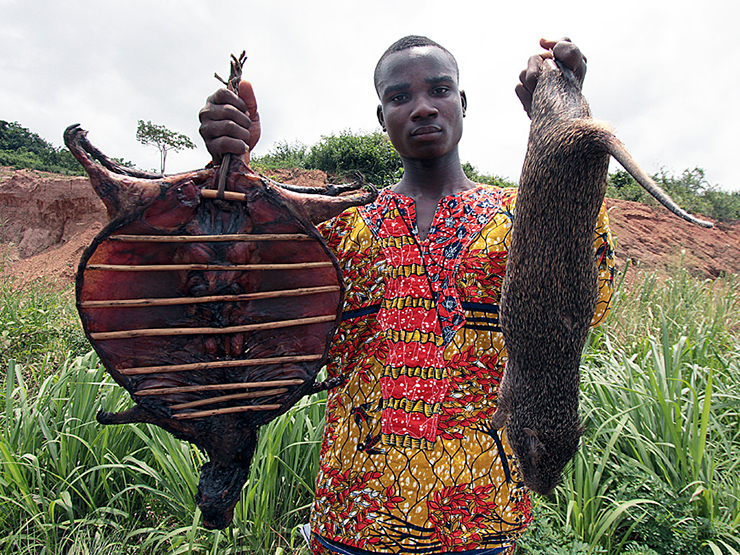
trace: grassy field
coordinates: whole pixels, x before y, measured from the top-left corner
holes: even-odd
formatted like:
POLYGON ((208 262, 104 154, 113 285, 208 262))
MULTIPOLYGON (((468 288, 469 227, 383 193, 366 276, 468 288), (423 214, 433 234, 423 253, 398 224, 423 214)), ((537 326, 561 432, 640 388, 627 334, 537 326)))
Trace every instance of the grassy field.
MULTIPOLYGON (((294 528, 307 519, 322 423, 324 398, 306 398, 287 414, 261 429, 258 451, 231 529, 220 532, 205 531, 193 499, 202 458, 197 450, 150 425, 101 426, 94 420, 97 410, 119 410, 131 404, 126 393, 108 378, 80 332, 70 292, 59 293, 43 283, 17 289, 10 279, 0 287, 0 363, 4 369, 0 409, 0 553, 7 554, 259 554, 306 553, 294 528)), ((582 411, 587 429, 581 449, 553 497, 535 499, 536 522, 516 550, 522 554, 739 554, 740 544, 740 279, 699 281, 684 273, 660 282, 654 275, 639 275, 628 285, 621 283, 608 323, 591 335, 582 366, 582 411)))

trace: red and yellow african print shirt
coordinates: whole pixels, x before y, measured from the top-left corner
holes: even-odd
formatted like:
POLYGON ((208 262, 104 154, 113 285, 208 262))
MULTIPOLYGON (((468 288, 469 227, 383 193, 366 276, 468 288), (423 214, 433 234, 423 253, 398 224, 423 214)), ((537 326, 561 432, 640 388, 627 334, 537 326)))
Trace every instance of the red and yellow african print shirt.
MULTIPOLYGON (((507 357, 498 320, 498 308, 517 190, 480 186, 440 200, 427 238, 418 238, 414 200, 386 188, 371 205, 350 209, 321 227, 343 270, 347 289, 343 317, 330 354, 329 376, 345 375, 345 385, 330 391, 311 523, 314 553, 321 553, 326 545, 351 547, 355 552, 404 553, 442 553, 484 549, 509 549, 531 520, 531 502, 504 434, 487 424, 496 407, 497 390, 507 357)), ((595 262, 599 268, 599 301, 592 325, 604 319, 612 293, 613 251, 605 208, 601 210, 595 236, 595 262)))

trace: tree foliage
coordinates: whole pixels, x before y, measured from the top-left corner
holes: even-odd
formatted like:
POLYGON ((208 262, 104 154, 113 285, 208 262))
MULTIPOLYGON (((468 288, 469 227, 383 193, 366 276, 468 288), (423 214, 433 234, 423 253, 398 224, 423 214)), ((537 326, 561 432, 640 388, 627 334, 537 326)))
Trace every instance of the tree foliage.
POLYGON ((22 126, 17 122, 9 122, 0 120, 0 165, 13 167, 21 169, 25 168, 64 174, 80 175, 84 173, 81 167, 66 147, 56 147, 33 132, 22 126))
POLYGON ((308 146, 298 141, 293 142, 281 141, 277 141, 273 146, 272 150, 265 155, 257 157, 251 157, 251 161, 257 165, 269 169, 281 169, 306 168, 306 155, 308 150, 308 146))
MULTIPOLYGON (((719 221, 740 220, 740 191, 728 192, 722 191, 716 186, 709 183, 706 179, 704 170, 700 168, 685 169, 680 175, 674 175, 663 169, 652 177, 656 183, 668 193, 679 206, 691 213, 705 215, 719 221)), ((609 176, 607 191, 607 197, 633 201, 645 204, 657 204, 656 200, 648 193, 624 170, 619 170, 609 176)))
POLYGON ((391 144, 386 135, 378 131, 366 134, 356 133, 346 130, 337 135, 323 136, 319 142, 311 147, 306 154, 305 164, 308 169, 319 169, 333 175, 346 175, 356 172, 360 172, 366 180, 378 186, 386 186, 400 180, 402 164, 400 157, 391 144))
POLYGON ((481 174, 470 162, 464 162, 462 165, 463 170, 468 178, 473 182, 492 185, 499 187, 518 187, 517 183, 495 175, 481 174))
MULTIPOLYGON (((400 157, 385 134, 378 131, 367 133, 356 133, 346 129, 338 135, 323 136, 319 142, 310 147, 300 142, 278 142, 268 154, 253 159, 255 163, 269 169, 299 168, 310 169, 319 169, 332 176, 343 178, 358 171, 368 181, 379 187, 384 187, 399 181, 404 173, 400 157)), ((499 177, 479 173, 473 165, 467 162, 462 165, 466 174, 472 181, 507 187, 517 186, 516 184, 499 177)))
POLYGON ((160 151, 160 172, 164 175, 167 152, 171 150, 175 152, 185 149, 193 149, 197 146, 192 142, 190 138, 183 134, 169 130, 165 126, 154 124, 150 121, 138 120, 136 139, 143 144, 147 146, 154 146, 160 151))

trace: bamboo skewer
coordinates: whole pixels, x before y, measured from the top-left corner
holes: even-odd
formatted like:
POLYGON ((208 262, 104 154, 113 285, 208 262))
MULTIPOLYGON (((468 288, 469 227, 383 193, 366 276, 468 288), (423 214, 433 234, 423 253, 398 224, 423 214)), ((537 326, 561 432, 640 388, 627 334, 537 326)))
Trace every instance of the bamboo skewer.
POLYGON ((133 272, 160 271, 187 271, 191 270, 214 271, 252 271, 275 270, 292 270, 311 269, 329 267, 334 266, 330 260, 323 262, 288 263, 280 264, 246 264, 224 265, 200 264, 167 264, 145 265, 120 265, 98 264, 90 264, 85 267, 88 270, 128 271, 133 272))
POLYGON ((282 405, 278 404, 271 404, 269 405, 253 405, 237 407, 231 407, 219 409, 200 411, 189 413, 176 414, 172 416, 177 419, 190 419, 201 418, 219 415, 251 411, 259 411, 278 410, 282 408, 282 405))
POLYGON ((235 242, 242 241, 246 242, 259 241, 278 241, 282 240, 291 241, 309 241, 313 239, 307 234, 293 233, 287 234, 234 234, 212 235, 129 235, 125 234, 117 235, 112 235, 107 238, 108 241, 133 242, 177 243, 208 242, 235 242))
MULTIPOLYGON (((208 189, 201 189, 201 196, 208 199, 214 199, 232 201, 247 202, 248 200, 246 194, 230 191, 223 191, 223 197, 219 197, 218 190, 208 189)), ((225 157, 219 171, 219 185, 223 178, 225 185, 225 177, 221 178, 221 175, 228 175, 228 170, 229 164, 225 164, 225 157)))
POLYGON ((234 295, 229 295, 193 297, 153 298, 131 299, 103 300, 84 301, 79 305, 83 308, 133 307, 142 307, 165 306, 197 304, 215 302, 235 302, 283 297, 293 297, 340 291, 339 285, 305 288, 247 293, 234 295))
POLYGON ((198 335, 214 335, 221 334, 242 333, 263 330, 277 329, 296 326, 330 322, 337 320, 335 315, 320 316, 288 320, 284 320, 219 328, 207 327, 185 328, 155 328, 127 330, 91 333, 90 338, 99 341, 116 339, 143 337, 198 335))
MULTIPOLYGON (((224 361, 216 361, 164 366, 136 367, 120 369, 119 372, 124 375, 133 375, 176 372, 196 370, 213 369, 232 367, 243 367, 274 364, 286 364, 291 363, 316 361, 321 359, 323 355, 297 355, 291 356, 224 361)), ((277 382, 250 382, 257 384, 268 383, 271 385, 277 385, 277 382)), ((137 395, 143 395, 145 392, 141 392, 137 395)), ((259 387, 262 385, 256 385, 253 387, 259 387)), ((155 393, 145 393, 150 395, 155 393)))
POLYGON ((188 386, 142 390, 135 393, 136 396, 167 395, 165 394, 215 391, 245 388, 249 389, 254 388, 284 386, 300 385, 306 382, 301 379, 293 379, 289 380, 279 380, 260 382, 249 382, 221 384, 213 384, 197 386, 188 386))
POLYGON ((215 404, 230 401, 245 399, 259 397, 264 397, 281 394, 289 390, 285 388, 281 388, 271 390, 256 392, 252 392, 212 397, 195 401, 171 405, 169 409, 178 410, 203 406, 211 404, 215 404))

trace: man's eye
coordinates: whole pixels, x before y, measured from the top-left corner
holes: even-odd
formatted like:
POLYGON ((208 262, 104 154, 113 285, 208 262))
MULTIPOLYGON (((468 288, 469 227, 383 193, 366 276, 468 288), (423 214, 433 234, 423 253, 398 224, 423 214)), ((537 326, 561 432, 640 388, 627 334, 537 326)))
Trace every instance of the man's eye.
POLYGON ((390 99, 391 102, 401 102, 407 100, 407 95, 405 94, 397 94, 393 96, 390 99))
POLYGON ((447 93, 449 91, 449 87, 439 86, 441 87, 436 87, 433 91, 433 93, 439 95, 447 93))

